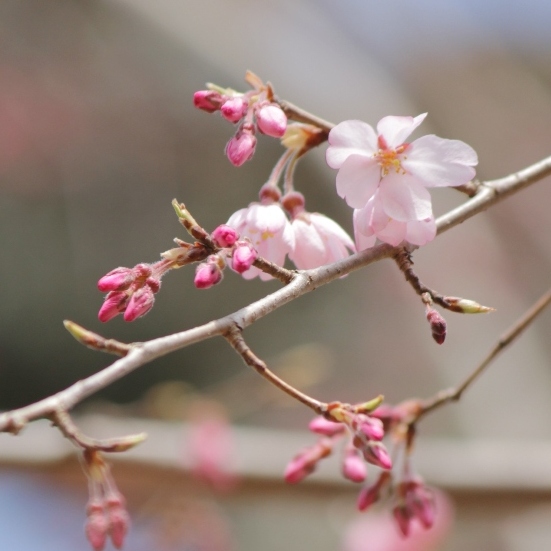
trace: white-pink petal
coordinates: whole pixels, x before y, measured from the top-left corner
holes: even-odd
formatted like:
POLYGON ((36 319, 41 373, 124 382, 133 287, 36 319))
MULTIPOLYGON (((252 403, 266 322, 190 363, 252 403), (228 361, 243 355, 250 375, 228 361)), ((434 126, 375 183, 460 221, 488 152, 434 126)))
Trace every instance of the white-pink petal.
POLYGON ((467 144, 458 140, 447 140, 434 135, 428 135, 420 138, 411 143, 402 162, 402 167, 417 178, 425 187, 459 186, 468 182, 476 175, 474 167, 478 162, 477 153, 467 144))
POLYGON ((345 199, 346 203, 353 208, 363 208, 376 191, 379 184, 381 171, 378 163, 373 157, 369 158, 357 155, 351 155, 343 164, 336 176, 336 182, 337 192, 341 198, 345 199))
POLYGON ((435 238, 437 229, 434 218, 432 217, 428 219, 420 221, 412 221, 407 223, 407 229, 405 239, 410 243, 415 245, 422 246, 433 240, 435 238))
POLYGON ((377 136, 373 128, 368 124, 362 121, 356 120, 343 121, 337 125, 330 131, 328 139, 329 146, 326 152, 326 160, 328 165, 332 168, 339 169, 347 158, 351 155, 361 155, 370 157, 378 150, 377 140, 377 136))
POLYGON ((423 121, 427 115, 427 112, 416 117, 406 116, 387 116, 381 119, 377 125, 377 131, 379 135, 383 137, 387 147, 393 149, 403 144, 409 136, 423 121))
POLYGON ((432 216, 431 194, 412 176, 408 174, 391 173, 384 178, 378 191, 378 195, 382 204, 384 211, 389 217, 401 222, 405 222, 413 220, 422 220, 432 216))

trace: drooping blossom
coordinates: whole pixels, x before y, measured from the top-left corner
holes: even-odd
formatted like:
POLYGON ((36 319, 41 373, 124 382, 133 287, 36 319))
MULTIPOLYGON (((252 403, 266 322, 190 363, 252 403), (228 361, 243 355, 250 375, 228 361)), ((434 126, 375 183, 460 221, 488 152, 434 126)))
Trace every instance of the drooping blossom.
MULTIPOLYGON (((285 256, 295 249, 295 235, 286 215, 279 202, 279 191, 274 186, 264 185, 260 192, 260 203, 252 203, 246 208, 241 209, 233 214, 226 224, 236 229, 242 238, 248 238, 260 256, 280 266, 284 264, 285 256)), ((273 277, 253 266, 242 274, 245 279, 251 279, 258 276, 265 281, 273 277)))
POLYGON ((304 207, 304 196, 297 192, 290 192, 283 198, 282 203, 286 210, 290 212, 292 220, 291 224, 295 237, 295 249, 288 254, 298 269, 309 269, 328 264, 349 256, 350 252, 355 252, 355 247, 352 240, 341 226, 323 214, 307 212, 304 207))
POLYGON ((435 237, 435 228, 430 194, 426 188, 431 187, 458 186, 466 183, 474 177, 478 159, 475 151, 464 142, 440 138, 434 135, 423 136, 410 143, 405 141, 424 120, 426 113, 415 117, 387 116, 380 120, 376 131, 368 124, 358 120, 344 121, 331 130, 326 158, 329 166, 339 170, 336 180, 338 194, 345 199, 348 205, 355 209, 354 222, 357 244, 360 249, 372 246, 377 238, 395 246, 403 240, 421 246, 435 237))

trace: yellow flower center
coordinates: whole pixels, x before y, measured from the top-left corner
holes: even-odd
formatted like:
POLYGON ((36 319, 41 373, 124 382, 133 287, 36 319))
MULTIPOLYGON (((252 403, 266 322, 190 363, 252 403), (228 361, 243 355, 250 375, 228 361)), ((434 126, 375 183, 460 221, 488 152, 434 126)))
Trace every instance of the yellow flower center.
POLYGON ((402 145, 394 149, 380 149, 374 155, 378 163, 381 167, 381 176, 384 177, 392 170, 399 174, 406 174, 406 172, 401 165, 401 160, 407 158, 404 156, 400 157, 407 146, 402 145))

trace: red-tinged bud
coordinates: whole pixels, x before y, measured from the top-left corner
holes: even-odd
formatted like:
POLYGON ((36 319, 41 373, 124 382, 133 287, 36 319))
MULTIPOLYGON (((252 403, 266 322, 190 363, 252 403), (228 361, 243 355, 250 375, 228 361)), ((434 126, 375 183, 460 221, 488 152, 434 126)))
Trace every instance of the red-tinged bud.
POLYGON ((217 246, 224 248, 233 246, 239 238, 239 233, 233 228, 225 224, 223 224, 214 229, 211 235, 217 246))
POLYGON ((146 314, 153 306, 155 298, 153 292, 149 286, 144 286, 139 289, 131 296, 123 316, 125 321, 130 322, 146 314))
POLYGON ((392 469, 392 461, 384 445, 378 442, 370 443, 361 450, 363 454, 366 461, 383 469, 388 470, 392 469))
POLYGON ((254 154, 257 140, 251 129, 242 129, 232 138, 229 141, 226 146, 225 152, 229 160, 234 166, 239 167, 247 161, 251 159, 254 154))
POLYGON ((236 123, 242 119, 245 115, 248 109, 248 101, 244 97, 240 96, 236 96, 228 99, 222 105, 220 109, 222 116, 227 120, 233 123, 236 123))
POLYGON ((259 131, 271 137, 280 138, 284 135, 287 125, 287 117, 281 108, 275 104, 268 104, 260 107, 256 110, 256 120, 259 131))
POLYGON ((342 464, 342 473, 344 477, 353 482, 363 482, 367 476, 367 470, 366 465, 356 449, 348 446, 345 450, 345 453, 342 464))
POLYGON ((232 253, 231 268, 238 273, 241 274, 250 269, 254 262, 258 256, 258 253, 250 243, 245 241, 238 241, 232 253))
POLYGON ((358 496, 357 506, 360 511, 364 511, 380 499, 382 489, 391 479, 390 473, 385 471, 380 474, 376 482, 370 486, 364 487, 358 496))
POLYGON ((357 415, 358 421, 357 427, 368 439, 380 441, 384 436, 384 427, 383 423, 380 419, 368 417, 367 415, 357 415))
POLYGON ((223 96, 219 92, 211 90, 202 90, 194 93, 193 103, 196 108, 203 110, 210 113, 217 111, 221 106, 223 102, 223 96))
POLYGON ((318 461, 328 456, 332 451, 333 443, 328 439, 322 439, 314 445, 305 449, 296 456, 287 466, 284 473, 284 478, 287 483, 294 484, 299 482, 314 471, 317 465, 318 461))
POLYGON ((125 538, 128 532, 130 524, 130 518, 125 506, 124 498, 118 494, 114 494, 107 498, 107 509, 108 531, 114 546, 118 549, 121 549, 124 543, 125 538))
POLYGON ((427 306, 427 310, 426 317, 430 324, 433 339, 439 344, 442 344, 445 340, 447 327, 446 322, 439 312, 434 309, 427 306))
POLYGON ((431 528, 433 526, 435 518, 435 506, 433 493, 429 489, 425 487, 422 481, 413 484, 411 489, 407 492, 406 501, 409 511, 411 511, 411 515, 419 520, 422 525, 427 529, 431 528))
POLYGON ((124 291, 111 291, 106 297, 98 315, 99 320, 103 322, 107 322, 125 310, 127 304, 130 296, 124 291))
POLYGON ((87 509, 87 513, 88 517, 85 526, 85 531, 86 537, 95 551, 101 551, 104 549, 107 537, 108 529, 108 521, 102 504, 98 502, 89 502, 87 509))
POLYGON ((207 289, 219 283, 223 277, 223 272, 217 262, 206 262, 198 265, 195 276, 194 283, 197 289, 207 289))
POLYGON ((406 505, 401 504, 395 507, 392 512, 395 520, 401 533, 404 537, 408 537, 410 532, 411 520, 411 513, 406 505))
POLYGON ((97 285, 99 290, 102 292, 115 291, 121 291, 127 289, 134 282, 134 275, 131 269, 124 267, 119 267, 109 272, 99 280, 97 285))
POLYGON ((323 435, 328 436, 333 436, 345 432, 346 428, 342 423, 339 423, 328 420, 322 416, 316 416, 309 424, 309 428, 312 432, 323 435))

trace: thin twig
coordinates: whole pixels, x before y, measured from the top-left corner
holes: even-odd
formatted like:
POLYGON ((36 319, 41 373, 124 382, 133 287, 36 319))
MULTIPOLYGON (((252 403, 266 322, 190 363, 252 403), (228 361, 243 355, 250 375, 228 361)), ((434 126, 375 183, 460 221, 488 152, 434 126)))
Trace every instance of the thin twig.
POLYGON ((519 337, 522 333, 545 309, 551 302, 551 289, 538 299, 536 303, 517 320, 513 326, 502 335, 494 346, 482 361, 461 384, 454 388, 442 391, 438 393, 433 397, 421 402, 420 410, 415 421, 426 414, 449 402, 456 401, 460 399, 464 391, 468 389, 472 383, 476 380, 496 357, 519 337))
POLYGON ((327 404, 319 401, 298 390, 280 378, 267 368, 267 364, 255 355, 245 341, 240 330, 236 326, 232 326, 224 336, 229 343, 242 358, 246 365, 252 368, 272 384, 287 394, 310 408, 319 415, 324 414, 327 410, 327 404))

